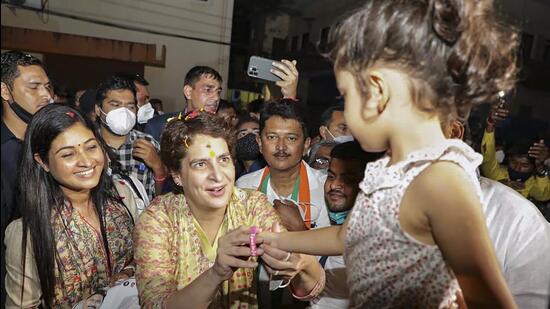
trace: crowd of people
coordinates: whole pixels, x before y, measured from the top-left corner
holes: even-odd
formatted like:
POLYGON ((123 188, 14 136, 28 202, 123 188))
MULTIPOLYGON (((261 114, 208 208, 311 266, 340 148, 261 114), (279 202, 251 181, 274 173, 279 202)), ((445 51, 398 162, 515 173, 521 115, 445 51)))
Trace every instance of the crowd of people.
POLYGON ((465 308, 469 307, 546 308, 550 303, 550 225, 539 210, 550 208, 549 140, 541 139, 498 143, 498 123, 509 116, 501 97, 513 89, 516 79, 517 33, 497 21, 490 1, 423 2, 382 0, 370 1, 343 19, 331 32, 331 48, 327 56, 333 61, 337 85, 345 103, 336 102, 322 114, 318 129, 310 128, 308 105, 297 97, 299 75, 296 61, 280 60, 272 67, 283 97, 267 101, 257 100, 244 107, 221 99, 222 76, 213 68, 196 65, 186 73, 183 89, 185 104, 176 112, 163 112, 161 101, 151 99, 147 81, 142 75, 119 73, 108 77, 95 88, 79 91, 71 102, 60 102, 39 59, 20 51, 2 52, 2 275, 2 304, 7 308, 141 308, 465 308), (479 145, 464 142, 470 110, 482 104, 492 105, 479 145))

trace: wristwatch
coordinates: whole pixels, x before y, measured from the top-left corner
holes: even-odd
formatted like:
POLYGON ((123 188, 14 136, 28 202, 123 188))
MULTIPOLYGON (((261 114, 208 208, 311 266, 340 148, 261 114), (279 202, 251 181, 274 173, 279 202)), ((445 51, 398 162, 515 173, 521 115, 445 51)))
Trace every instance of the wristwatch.
POLYGON ((548 170, 547 168, 543 168, 542 171, 536 173, 537 176, 543 178, 541 177, 545 177, 548 176, 549 172, 548 174, 548 170))

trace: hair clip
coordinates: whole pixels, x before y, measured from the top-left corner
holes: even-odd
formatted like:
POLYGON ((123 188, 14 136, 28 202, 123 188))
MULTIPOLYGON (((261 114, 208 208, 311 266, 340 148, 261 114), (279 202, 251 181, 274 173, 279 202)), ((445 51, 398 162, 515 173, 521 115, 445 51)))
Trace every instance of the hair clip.
POLYGON ((72 118, 75 118, 75 113, 73 111, 69 111, 65 113, 67 115, 72 118))
POLYGON ((189 149, 188 139, 189 139, 187 135, 185 135, 183 139, 183 143, 187 150, 188 149, 189 149))

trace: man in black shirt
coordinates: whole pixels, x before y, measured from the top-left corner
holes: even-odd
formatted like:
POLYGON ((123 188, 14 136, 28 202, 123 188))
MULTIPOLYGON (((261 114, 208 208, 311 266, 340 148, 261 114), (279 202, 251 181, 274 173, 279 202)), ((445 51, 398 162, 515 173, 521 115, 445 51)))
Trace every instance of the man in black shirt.
MULTIPOLYGON (((27 126, 35 112, 53 101, 50 81, 40 60, 28 54, 18 51, 8 51, 1 54, 1 86, 2 108, 1 143, 2 195, 2 224, 1 228, 2 236, 1 254, 2 258, 2 281, 5 267, 4 261, 5 249, 3 244, 5 227, 19 213, 15 201, 17 182, 17 173, 22 145, 27 126)), ((5 301, 5 289, 2 287, 2 308, 5 301)))

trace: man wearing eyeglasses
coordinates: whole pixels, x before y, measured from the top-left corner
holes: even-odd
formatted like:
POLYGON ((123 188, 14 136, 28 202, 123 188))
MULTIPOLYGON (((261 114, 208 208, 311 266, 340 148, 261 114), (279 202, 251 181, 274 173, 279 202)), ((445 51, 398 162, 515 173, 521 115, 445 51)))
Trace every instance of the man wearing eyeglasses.
POLYGON ((144 132, 153 136, 158 141, 160 141, 160 137, 168 119, 176 117, 181 114, 183 115, 191 111, 196 111, 202 108, 207 111, 212 113, 216 113, 220 101, 222 78, 218 72, 212 68, 205 66, 195 66, 189 70, 185 77, 183 92, 187 104, 184 110, 180 112, 171 113, 167 113, 155 117, 147 122, 144 128, 144 132))
POLYGON ((326 171, 329 165, 330 157, 331 152, 335 146, 339 144, 338 142, 331 140, 324 140, 316 144, 311 147, 310 154, 308 161, 309 166, 317 170, 321 170, 326 171))

